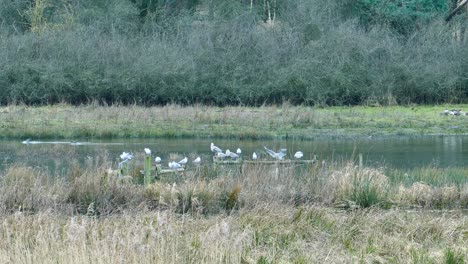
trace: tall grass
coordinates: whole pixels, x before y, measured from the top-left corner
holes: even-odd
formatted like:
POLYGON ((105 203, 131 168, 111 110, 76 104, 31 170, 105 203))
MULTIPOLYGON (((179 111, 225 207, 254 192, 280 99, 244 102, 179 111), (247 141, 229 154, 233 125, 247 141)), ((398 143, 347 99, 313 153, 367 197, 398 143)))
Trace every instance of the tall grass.
MULTIPOLYGON (((363 196, 357 197, 352 194, 361 193, 359 188, 350 193, 344 190, 352 190, 360 185, 358 178, 374 185, 378 193, 389 192, 387 198, 396 198, 395 186, 380 185, 384 177, 381 171, 369 168, 359 169, 351 165, 339 165, 310 167, 304 175, 294 175, 290 168, 275 169, 268 167, 248 167, 242 172, 220 169, 216 177, 187 172, 182 179, 165 178, 149 187, 132 183, 132 177, 118 178, 107 169, 108 162, 98 166, 72 170, 67 179, 46 181, 50 176, 34 169, 21 166, 12 167, 1 175, 0 186, 1 223, 0 236, 0 260, 6 264, 13 258, 15 263, 33 263, 64 262, 84 263, 101 261, 135 263, 175 263, 186 262, 209 263, 255 263, 286 262, 307 263, 319 260, 324 262, 385 261, 405 262, 412 261, 462 263, 466 256, 466 216, 462 211, 442 212, 394 210, 382 210, 375 207, 359 210, 363 196), (330 208, 331 202, 341 201, 342 197, 358 205, 347 211, 330 208)), ((402 206, 413 204, 407 197, 399 201, 402 206)), ((461 196, 453 196, 452 204, 462 200, 461 196)), ((459 191, 459 195, 466 195, 467 189, 459 191)))
POLYGON ((246 164, 240 172, 238 168, 224 167, 212 168, 208 165, 204 168, 166 175, 147 188, 142 183, 142 177, 138 165, 125 176, 118 178, 116 171, 108 169, 113 165, 104 157, 82 167, 72 166, 64 176, 58 177, 37 169, 21 166, 12 166, 0 174, 0 210, 5 213, 20 212, 33 212, 52 210, 60 212, 96 215, 109 215, 133 208, 168 209, 174 212, 207 215, 235 211, 244 208, 253 208, 261 201, 290 205, 317 204, 350 208, 364 208, 378 206, 387 208, 391 206, 401 207, 422 206, 433 208, 466 208, 468 204, 468 187, 466 179, 456 184, 450 180, 451 169, 437 171, 447 181, 442 186, 429 184, 432 177, 430 169, 420 173, 419 180, 410 184, 390 179, 381 168, 358 168, 351 163, 322 165, 282 166, 254 165, 246 164))
MULTIPOLYGON (((461 210, 468 207, 468 189, 467 184, 440 187, 416 182, 406 188, 395 179, 389 180, 382 168, 359 168, 351 164, 315 164, 304 168, 264 166, 245 166, 242 171, 228 167, 204 168, 164 177, 148 187, 138 183, 141 176, 138 171, 119 178, 106 157, 101 157, 83 167, 74 167, 62 178, 52 177, 38 168, 16 165, 0 173, 0 263, 96 262, 155 263, 273 263, 277 262, 310 263, 318 260, 322 262, 407 262, 462 263, 468 256, 465 248, 467 227, 466 214, 461 210), (407 210, 407 207, 423 207, 433 209, 456 209, 452 210, 407 210), (392 206, 393 210, 383 210, 379 208, 383 201, 392 206), (347 203, 347 210, 333 208, 347 203)), ((422 170, 419 180, 424 181, 433 177, 427 170, 422 170)), ((450 169, 441 171, 441 176, 450 175, 450 169)))
POLYGON ((184 104, 247 105, 273 104, 288 101, 294 104, 321 105, 437 103, 464 103, 468 97, 466 79, 467 47, 452 39, 452 25, 445 24, 440 13, 421 25, 408 37, 403 37, 381 22, 364 28, 354 17, 346 19, 339 15, 341 5, 328 1, 287 1, 275 25, 265 24, 259 15, 247 8, 237 8, 235 12, 223 13, 222 8, 214 10, 211 17, 201 5, 197 12, 184 12, 160 17, 157 10, 142 17, 138 8, 130 1, 119 0, 114 5, 107 1, 90 2, 86 1, 79 5, 68 5, 61 1, 43 0, 34 3, 48 3, 42 13, 43 20, 28 21, 28 16, 16 16, 14 10, 37 10, 37 5, 31 6, 18 0, 3 5, 0 13, 9 15, 2 20, 0 82, 0 104, 23 102, 27 104, 43 104, 65 102, 80 104, 95 100, 109 104, 116 103, 148 105, 174 103, 184 104), (30 27, 41 29, 32 33, 30 27))
POLYGON ((382 211, 376 210, 343 212, 315 206, 297 208, 278 205, 260 206, 229 215, 223 214, 213 217, 181 216, 169 211, 159 211, 133 210, 106 217, 80 216, 69 217, 53 212, 43 212, 33 215, 21 213, 0 216, 0 262, 5 263, 79 263, 100 262, 119 263, 312 263, 394 262, 399 263, 415 262, 434 263, 463 263, 467 258, 466 245, 466 216, 460 213, 442 214, 428 212, 382 211))

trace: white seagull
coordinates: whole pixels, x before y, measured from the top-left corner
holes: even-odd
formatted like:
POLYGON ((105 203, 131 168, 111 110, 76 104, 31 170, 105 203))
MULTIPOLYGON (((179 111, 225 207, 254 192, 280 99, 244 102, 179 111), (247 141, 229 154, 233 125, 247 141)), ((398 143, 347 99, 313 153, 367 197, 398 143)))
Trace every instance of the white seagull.
POLYGON ((258 158, 256 153, 255 152, 252 154, 252 158, 253 160, 257 160, 257 158, 258 158))
POLYGON ((240 148, 239 147, 236 151, 236 152, 239 156, 242 152, 240 148))
POLYGON ((156 164, 157 163, 160 163, 161 161, 161 159, 158 155, 155 159, 156 164))
POLYGON ((177 169, 182 168, 182 165, 176 162, 169 162, 168 164, 169 168, 173 169, 177 169))
POLYGON ((303 156, 303 152, 299 151, 297 151, 294 155, 295 158, 297 159, 301 159, 303 156))
POLYGON ((218 152, 214 155, 218 158, 221 158, 222 159, 226 157, 226 156, 227 155, 222 152, 218 152))
POLYGON ((269 149, 264 146, 264 148, 269 155, 274 158, 278 160, 282 160, 286 155, 286 152, 287 150, 283 148, 284 149, 280 149, 280 152, 277 153, 269 149))
POLYGON ((201 158, 199 157, 197 157, 194 161, 193 159, 193 163, 198 164, 201 162, 201 158))
POLYGON ((213 144, 215 143, 211 143, 210 147, 211 151, 215 153, 219 153, 223 151, 218 147, 213 144))
POLYGON ((120 156, 121 159, 124 160, 131 160, 133 157, 133 155, 129 153, 125 152, 123 152, 120 156))
POLYGON ((187 163, 188 162, 188 158, 186 157, 184 158, 178 162, 178 163, 183 165, 187 163))
POLYGON ((144 150, 146 154, 147 155, 151 155, 151 150, 149 148, 145 148, 144 150))
POLYGON ((239 155, 233 152, 230 152, 229 148, 228 150, 227 148, 225 155, 235 159, 239 158, 239 155))

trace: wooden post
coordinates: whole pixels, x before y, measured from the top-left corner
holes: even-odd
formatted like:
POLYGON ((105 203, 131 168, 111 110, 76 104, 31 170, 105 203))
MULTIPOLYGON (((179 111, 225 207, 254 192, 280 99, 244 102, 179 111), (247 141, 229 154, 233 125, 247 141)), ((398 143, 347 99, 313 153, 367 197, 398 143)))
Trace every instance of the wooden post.
POLYGON ((162 170, 162 166, 160 164, 156 164, 155 167, 155 180, 159 180, 160 179, 159 175, 160 175, 162 170))
POLYGON ((360 152, 359 154, 359 168, 362 169, 363 167, 363 156, 360 152))
POLYGON ((151 183, 151 155, 147 155, 145 156, 144 169, 144 184, 145 186, 149 186, 151 183))
POLYGON ((120 162, 118 168, 118 177, 120 177, 124 176, 129 175, 128 161, 122 161, 124 162, 120 162))
POLYGON ((124 166, 125 170, 125 175, 127 175, 128 177, 129 173, 129 166, 128 162, 129 161, 125 162, 124 166))

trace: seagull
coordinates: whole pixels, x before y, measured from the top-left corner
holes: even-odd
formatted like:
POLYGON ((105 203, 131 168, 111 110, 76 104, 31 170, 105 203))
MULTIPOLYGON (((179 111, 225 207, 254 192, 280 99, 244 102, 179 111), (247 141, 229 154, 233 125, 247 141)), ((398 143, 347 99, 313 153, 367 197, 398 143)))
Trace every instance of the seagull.
POLYGON ((227 155, 222 152, 218 152, 214 155, 218 158, 221 158, 222 159, 226 157, 226 156, 227 155))
POLYGON ((460 110, 453 109, 451 110, 446 110, 448 109, 444 110, 443 114, 446 115, 452 115, 456 116, 463 115, 463 112, 460 110))
POLYGON ((176 162, 169 162, 168 164, 169 168, 173 169, 177 169, 182 168, 182 165, 176 162))
POLYGON ((235 159, 239 158, 239 155, 233 152, 230 152, 229 148, 228 151, 227 149, 225 155, 235 159))
POLYGON ((282 160, 286 154, 286 149, 280 149, 280 152, 277 153, 269 149, 264 146, 265 149, 268 154, 272 157, 278 160, 282 160))
POLYGON ((242 152, 240 148, 239 147, 236 151, 236 152, 239 156, 242 152))
POLYGON ((187 163, 188 161, 187 157, 184 158, 178 162, 178 163, 183 165, 187 163))
POLYGON ((201 162, 201 158, 199 157, 197 157, 194 161, 193 159, 193 163, 198 164, 201 162))
POLYGON ((124 160, 131 160, 133 157, 133 155, 129 153, 125 152, 123 152, 120 156, 121 159, 124 160))
POLYGON ((155 159, 156 164, 157 163, 160 163, 161 161, 161 159, 158 155, 155 159))
POLYGON ((255 160, 257 160, 257 154, 254 152, 252 155, 252 159, 255 160))
POLYGON ((213 144, 215 143, 211 143, 210 147, 212 152, 219 153, 223 151, 218 147, 213 144))
POLYGON ((295 158, 297 159, 301 159, 303 156, 303 152, 299 151, 297 151, 294 155, 295 158))
POLYGON ((149 148, 145 148, 144 150, 146 154, 147 155, 151 155, 151 150, 149 148))

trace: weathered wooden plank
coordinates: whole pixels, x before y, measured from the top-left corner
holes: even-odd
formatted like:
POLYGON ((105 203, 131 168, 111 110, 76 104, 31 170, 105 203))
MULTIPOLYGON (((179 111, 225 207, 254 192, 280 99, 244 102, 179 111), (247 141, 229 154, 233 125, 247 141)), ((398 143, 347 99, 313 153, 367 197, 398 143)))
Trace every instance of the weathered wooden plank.
POLYGON ((260 161, 248 160, 249 161, 244 161, 244 163, 249 164, 312 164, 316 162, 316 160, 282 160, 278 161, 270 160, 264 160, 260 161))

